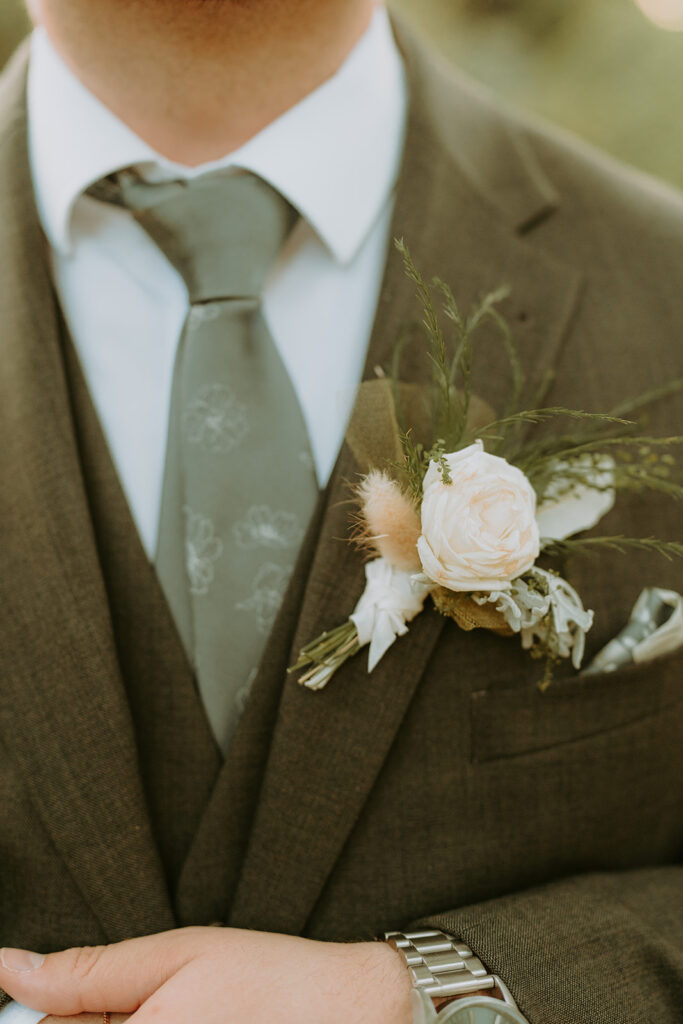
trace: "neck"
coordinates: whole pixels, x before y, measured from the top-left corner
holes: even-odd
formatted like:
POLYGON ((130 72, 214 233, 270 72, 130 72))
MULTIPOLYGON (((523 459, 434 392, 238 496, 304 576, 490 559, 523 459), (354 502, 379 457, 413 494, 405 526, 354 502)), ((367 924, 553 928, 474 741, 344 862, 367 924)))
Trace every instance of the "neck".
POLYGON ((262 0, 258 3, 235 0, 198 4, 182 0, 145 0, 43 0, 38 16, 59 53, 83 83, 122 121, 168 160, 191 166, 220 158, 240 146, 333 75, 367 29, 377 0, 262 0))

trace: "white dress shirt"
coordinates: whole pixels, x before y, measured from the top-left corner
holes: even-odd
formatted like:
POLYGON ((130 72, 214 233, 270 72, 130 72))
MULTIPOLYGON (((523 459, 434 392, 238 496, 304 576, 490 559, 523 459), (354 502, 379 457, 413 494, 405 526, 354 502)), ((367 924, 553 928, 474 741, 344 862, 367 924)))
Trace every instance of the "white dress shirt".
POLYGON ((386 259, 394 188, 401 160, 407 106, 405 75, 385 9, 377 8, 370 27, 337 73, 234 153, 194 169, 175 165, 157 154, 93 96, 64 64, 41 29, 33 35, 28 85, 29 139, 32 175, 40 219, 50 244, 56 290, 119 476, 148 556, 153 559, 157 537, 174 358, 189 302, 183 280, 128 213, 82 195, 89 185, 114 170, 134 164, 148 179, 188 178, 220 168, 242 168, 258 174, 286 197, 302 216, 271 272, 264 295, 264 315, 297 392, 309 433, 319 482, 324 487, 337 458, 362 371, 386 259))
MULTIPOLYGON (((119 476, 148 556, 153 559, 156 545, 174 357, 188 308, 186 285, 149 238, 126 212, 83 196, 89 184, 119 168, 134 165, 149 179, 188 178, 220 168, 239 168, 255 172, 283 194, 302 216, 272 271, 264 295, 264 315, 296 389, 310 436, 319 482, 324 486, 337 459, 363 367, 388 251, 394 187, 400 167, 407 108, 406 78, 385 10, 378 7, 370 27, 337 74, 235 152, 196 169, 174 165, 151 149, 88 91, 62 61, 41 29, 33 34, 28 81, 29 140, 32 178, 40 219, 50 246, 55 287, 119 476)), ((44 1017, 15 1003, 0 1011, 1 1024, 35 1024, 44 1017)))
POLYGON ((45 1015, 41 1012, 31 1010, 21 1004, 15 1002, 10 1004, 0 1011, 0 1019, 3 1024, 37 1024, 44 1019, 45 1015))

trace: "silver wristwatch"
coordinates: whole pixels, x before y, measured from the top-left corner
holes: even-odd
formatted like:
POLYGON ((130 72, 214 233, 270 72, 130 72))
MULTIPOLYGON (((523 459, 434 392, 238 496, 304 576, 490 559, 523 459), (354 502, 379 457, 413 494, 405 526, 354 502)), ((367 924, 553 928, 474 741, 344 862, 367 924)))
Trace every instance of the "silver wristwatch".
POLYGON ((421 1006, 424 1024, 447 1022, 455 1024, 528 1024, 516 1005, 509 991, 500 978, 490 973, 467 945, 440 930, 420 930, 407 932, 386 932, 384 938, 401 953, 412 976, 417 1006, 421 1006))

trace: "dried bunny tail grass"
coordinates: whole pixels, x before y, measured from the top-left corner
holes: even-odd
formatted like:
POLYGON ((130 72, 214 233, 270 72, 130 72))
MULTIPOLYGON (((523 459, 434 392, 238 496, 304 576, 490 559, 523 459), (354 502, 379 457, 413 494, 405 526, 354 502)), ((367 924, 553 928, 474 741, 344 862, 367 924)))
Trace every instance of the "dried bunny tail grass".
POLYGON ((383 471, 374 470, 363 478, 356 490, 356 497, 360 507, 354 537, 355 542, 362 548, 376 553, 385 558, 394 566, 403 571, 419 571, 421 566, 417 551, 417 541, 421 532, 420 517, 410 499, 404 494, 399 485, 383 471))

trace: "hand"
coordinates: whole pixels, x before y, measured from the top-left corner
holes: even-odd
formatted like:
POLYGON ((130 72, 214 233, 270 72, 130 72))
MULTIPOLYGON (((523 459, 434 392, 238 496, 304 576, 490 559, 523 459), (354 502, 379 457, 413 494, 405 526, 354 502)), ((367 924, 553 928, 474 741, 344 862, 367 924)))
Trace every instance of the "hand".
POLYGON ((411 1024, 410 980, 400 955, 385 943, 327 943, 280 935, 231 929, 194 927, 126 941, 111 946, 74 949, 39 957, 35 954, 24 962, 16 951, 5 951, 0 966, 0 984, 12 997, 33 1008, 61 1016, 109 1010, 132 1015, 129 1024, 192 1024, 197 1021, 209 1024, 411 1024))

